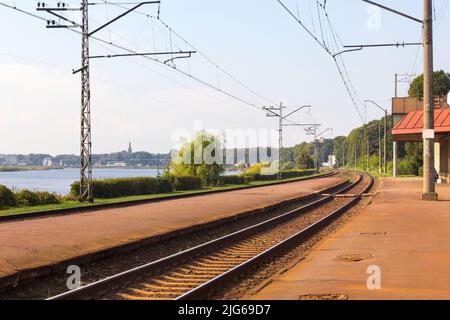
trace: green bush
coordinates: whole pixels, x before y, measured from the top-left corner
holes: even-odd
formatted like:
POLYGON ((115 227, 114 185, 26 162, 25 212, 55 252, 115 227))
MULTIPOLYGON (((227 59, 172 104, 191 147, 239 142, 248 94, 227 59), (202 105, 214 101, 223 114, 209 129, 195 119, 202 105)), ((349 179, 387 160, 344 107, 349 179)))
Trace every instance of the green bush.
POLYGON ((418 173, 414 167, 409 160, 405 159, 403 160, 401 160, 398 164, 398 174, 401 175, 412 175, 414 176, 418 174, 418 173))
POLYGON ((14 194, 10 189, 3 185, 0 185, 0 207, 12 207, 17 205, 17 203, 16 198, 14 194))
MULTIPOLYGON (((298 170, 282 171, 282 179, 290 179, 294 178, 307 176, 312 175, 316 172, 314 169, 310 169, 306 170, 298 170)), ((257 181, 265 181, 276 180, 278 176, 277 174, 270 175, 266 175, 256 174, 258 175, 254 175, 254 180, 257 181)))
POLYGON ((423 166, 420 166, 418 170, 418 176, 424 177, 423 176, 423 166))
POLYGON ((174 189, 174 179, 170 177, 159 177, 157 178, 158 186, 158 193, 169 193, 173 191, 174 189))
POLYGON ((175 177, 175 189, 179 191, 193 190, 202 188, 202 180, 200 177, 194 176, 177 176, 179 177, 175 177))
POLYGON ((244 174, 247 175, 254 176, 260 174, 262 169, 271 167, 270 166, 270 163, 258 163, 254 164, 249 168, 245 170, 244 174))
POLYGON ((36 192, 37 195, 39 199, 39 205, 44 205, 57 204, 61 203, 60 197, 54 194, 47 192, 36 192))
MULTIPOLYGON (((239 185, 244 184, 248 182, 245 175, 226 175, 221 177, 221 184, 228 185, 239 185)), ((248 175, 247 177, 249 177, 248 175)))
MULTIPOLYGON (((163 193, 168 193, 173 191, 173 183, 171 178, 165 178, 157 177, 159 178, 147 177, 139 177, 137 178, 118 178, 110 179, 92 180, 92 187, 94 198, 114 198, 131 196, 156 194, 163 193)), ((77 181, 71 185, 71 195, 75 197, 79 196, 80 183, 77 181)))
POLYGON ((24 206, 36 206, 40 204, 40 200, 38 194, 35 192, 30 191, 26 189, 25 189, 18 191, 16 194, 16 198, 19 205, 24 206))

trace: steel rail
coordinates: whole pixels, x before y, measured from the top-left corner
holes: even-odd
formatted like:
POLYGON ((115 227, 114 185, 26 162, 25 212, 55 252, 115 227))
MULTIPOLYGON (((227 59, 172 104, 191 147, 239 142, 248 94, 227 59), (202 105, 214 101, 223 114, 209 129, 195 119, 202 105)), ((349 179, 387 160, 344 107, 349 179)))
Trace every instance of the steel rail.
POLYGON ((230 280, 256 266, 262 261, 270 258, 271 256, 278 255, 283 252, 294 244, 305 240, 326 226, 359 201, 364 193, 368 191, 373 186, 373 177, 370 175, 370 181, 367 187, 360 193, 350 201, 326 216, 298 232, 254 257, 211 280, 175 299, 178 300, 196 300, 203 297, 215 287, 230 280))
MULTIPOLYGON (((333 200, 336 195, 347 191, 359 184, 363 180, 360 174, 357 180, 342 188, 322 198, 311 203, 289 211, 285 213, 248 227, 189 249, 115 275, 87 285, 71 291, 57 295, 46 300, 70 300, 95 298, 116 288, 121 288, 127 283, 137 279, 146 275, 152 275, 157 276, 160 272, 193 260, 205 254, 210 253, 219 248, 223 248, 226 246, 271 228, 289 220, 301 214, 321 206, 333 200)), ((242 264, 232 269, 179 297, 178 299, 194 299, 202 294, 212 286, 241 270, 251 265, 276 249, 272 248, 268 252, 264 252, 256 256, 242 264)), ((353 204, 355 201, 360 199, 362 192, 349 202, 353 204)), ((277 245, 283 246, 290 238, 277 245)), ((313 224, 315 225, 324 220, 325 218, 313 224)), ((344 207, 348 208, 348 202, 344 207)), ((332 213, 330 216, 336 215, 336 213, 332 213)))

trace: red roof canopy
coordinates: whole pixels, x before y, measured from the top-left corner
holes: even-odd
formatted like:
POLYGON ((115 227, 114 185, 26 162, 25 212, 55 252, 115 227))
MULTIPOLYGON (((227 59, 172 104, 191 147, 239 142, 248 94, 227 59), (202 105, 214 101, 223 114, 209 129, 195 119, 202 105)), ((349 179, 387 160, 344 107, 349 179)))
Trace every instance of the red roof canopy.
MULTIPOLYGON (((392 131, 392 135, 415 134, 421 134, 423 130, 423 110, 419 111, 414 111, 407 114, 400 122, 396 124, 392 131)), ((450 132, 450 108, 446 108, 442 109, 434 109, 434 113, 435 133, 445 133, 450 132)))

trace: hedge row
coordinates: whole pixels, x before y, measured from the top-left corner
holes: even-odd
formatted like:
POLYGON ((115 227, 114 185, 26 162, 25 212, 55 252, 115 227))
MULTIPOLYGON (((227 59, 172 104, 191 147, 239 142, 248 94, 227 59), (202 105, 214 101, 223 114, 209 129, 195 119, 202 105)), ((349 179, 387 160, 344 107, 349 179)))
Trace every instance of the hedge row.
POLYGON ((60 200, 58 196, 54 194, 47 192, 33 192, 26 189, 19 191, 15 193, 4 185, 0 185, 0 207, 5 207, 28 206, 33 206, 55 204, 59 204, 60 200))
MULTIPOLYGON (((222 185, 231 184, 239 185, 248 183, 252 181, 268 181, 275 180, 278 178, 278 174, 270 175, 253 174, 255 175, 247 174, 242 174, 238 175, 230 175, 221 177, 220 182, 222 185)), ((282 179, 288 179, 312 175, 316 172, 312 169, 310 170, 298 170, 282 171, 282 179)))
POLYGON ((174 180, 174 190, 178 190, 182 191, 189 190, 193 190, 202 188, 202 180, 200 177, 192 176, 184 176, 180 177, 175 177, 174 180))
MULTIPOLYGON (((143 195, 172 192, 172 183, 166 179, 160 178, 149 178, 143 177, 141 178, 118 178, 110 179, 92 180, 92 187, 94 198, 114 198, 138 195, 143 195)), ((71 185, 71 195, 77 197, 79 196, 80 184, 78 180, 71 185)))
MULTIPOLYGON (((312 175, 316 173, 316 169, 310 169, 306 170, 297 170, 283 171, 281 172, 282 176, 282 179, 290 179, 294 178, 307 176, 312 175)), ((270 175, 266 175, 256 174, 258 175, 254 175, 254 180, 257 181, 265 181, 276 180, 278 176, 277 174, 270 175)))
POLYGON ((220 184, 225 185, 239 185, 248 183, 252 181, 253 181, 253 176, 249 175, 239 174, 241 175, 232 175, 222 176, 220 179, 220 184))
MULTIPOLYGON (((155 178, 151 177, 123 178, 119 178, 95 180, 92 181, 93 198, 114 198, 132 196, 146 195, 168 193, 178 190, 189 190, 200 189, 202 186, 202 181, 200 177, 182 176, 184 177, 159 177, 155 178)), ((79 196, 80 183, 77 181, 71 185, 71 195, 75 197, 79 196)))

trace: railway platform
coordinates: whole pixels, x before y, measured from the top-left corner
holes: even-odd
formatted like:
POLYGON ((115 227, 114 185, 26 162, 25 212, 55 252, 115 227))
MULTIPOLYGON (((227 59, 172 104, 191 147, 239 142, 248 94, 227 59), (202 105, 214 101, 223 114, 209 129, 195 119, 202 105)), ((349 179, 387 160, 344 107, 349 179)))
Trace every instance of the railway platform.
POLYGON ((450 185, 437 185, 440 201, 436 202, 424 202, 420 200, 421 192, 421 178, 386 178, 381 180, 380 187, 371 204, 366 207, 353 220, 318 244, 306 258, 291 269, 276 277, 258 292, 245 298, 251 299, 300 300, 345 299, 359 300, 366 299, 450 299, 450 185))
POLYGON ((205 226, 229 219, 233 219, 240 215, 261 212, 278 204, 313 195, 345 181, 341 176, 327 177, 268 186, 217 193, 136 205, 125 207, 104 209, 91 212, 46 217, 0 223, 0 287, 17 283, 21 280, 47 274, 65 269, 68 264, 82 264, 109 255, 132 249, 155 241, 193 231, 200 230, 205 226))

